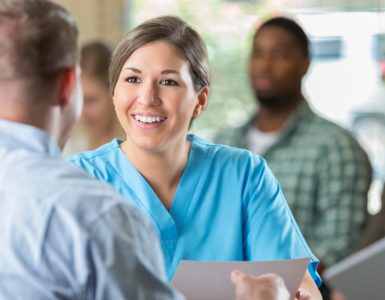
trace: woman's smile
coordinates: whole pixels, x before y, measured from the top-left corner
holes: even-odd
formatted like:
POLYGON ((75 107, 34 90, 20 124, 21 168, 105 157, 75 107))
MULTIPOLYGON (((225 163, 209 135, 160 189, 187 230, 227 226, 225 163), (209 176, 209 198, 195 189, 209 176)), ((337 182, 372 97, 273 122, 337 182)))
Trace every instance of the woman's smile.
POLYGON ((153 129, 158 128, 163 125, 163 124, 166 120, 168 118, 160 115, 156 115, 150 114, 152 115, 146 114, 132 114, 132 116, 135 120, 137 124, 138 127, 145 129, 153 129))

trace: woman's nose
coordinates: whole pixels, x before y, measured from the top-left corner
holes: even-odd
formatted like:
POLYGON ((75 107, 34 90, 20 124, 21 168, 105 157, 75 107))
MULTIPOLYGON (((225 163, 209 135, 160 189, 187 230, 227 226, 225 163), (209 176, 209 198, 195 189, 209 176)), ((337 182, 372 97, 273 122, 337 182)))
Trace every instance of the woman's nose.
POLYGON ((142 85, 140 89, 138 99, 138 103, 143 106, 152 106, 157 105, 160 103, 160 99, 158 93, 158 89, 156 83, 152 82, 148 82, 148 83, 142 85))

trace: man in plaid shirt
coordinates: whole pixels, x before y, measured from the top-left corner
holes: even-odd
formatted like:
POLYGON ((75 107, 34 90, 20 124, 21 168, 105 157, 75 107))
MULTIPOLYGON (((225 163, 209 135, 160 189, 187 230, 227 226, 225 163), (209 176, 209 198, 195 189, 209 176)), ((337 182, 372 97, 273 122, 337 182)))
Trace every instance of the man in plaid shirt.
POLYGON ((281 184, 284 194, 299 225, 310 247, 321 260, 321 267, 330 265, 345 257, 354 249, 367 220, 367 194, 371 180, 371 168, 367 155, 347 131, 315 114, 308 105, 301 92, 301 82, 308 69, 310 61, 307 36, 297 23, 287 18, 277 17, 264 22, 255 33, 249 65, 251 84, 260 105, 257 113, 245 126, 231 130, 227 129, 217 137, 216 142, 248 149, 263 156, 266 160, 281 184))

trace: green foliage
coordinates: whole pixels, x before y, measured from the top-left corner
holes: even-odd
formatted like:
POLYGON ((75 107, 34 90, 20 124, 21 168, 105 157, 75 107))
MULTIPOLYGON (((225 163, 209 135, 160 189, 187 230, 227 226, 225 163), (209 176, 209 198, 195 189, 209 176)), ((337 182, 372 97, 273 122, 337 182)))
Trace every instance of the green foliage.
POLYGON ((248 76, 247 71, 247 62, 249 50, 239 44, 235 47, 229 47, 225 45, 219 40, 212 37, 206 39, 211 59, 210 60, 212 72, 212 84, 211 88, 208 108, 199 118, 194 124, 192 131, 209 139, 213 137, 217 131, 227 127, 238 126, 246 121, 254 110, 254 100, 250 93, 248 76))

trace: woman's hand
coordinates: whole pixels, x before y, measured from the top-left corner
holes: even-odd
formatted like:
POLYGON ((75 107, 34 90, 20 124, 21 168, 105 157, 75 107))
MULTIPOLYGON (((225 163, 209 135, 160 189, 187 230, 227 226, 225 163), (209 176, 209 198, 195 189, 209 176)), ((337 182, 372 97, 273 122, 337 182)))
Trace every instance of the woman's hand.
POLYGON ((311 294, 308 290, 304 288, 300 288, 296 293, 295 298, 295 300, 310 300, 312 299, 311 294))
POLYGON ((308 270, 307 270, 298 290, 295 296, 295 300, 322 300, 322 296, 317 286, 311 276, 308 270))

